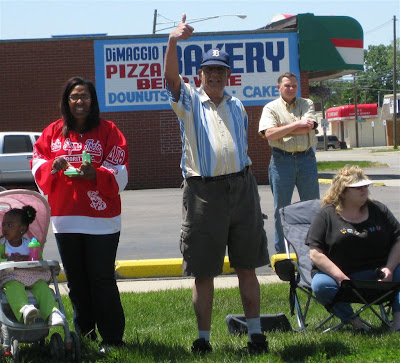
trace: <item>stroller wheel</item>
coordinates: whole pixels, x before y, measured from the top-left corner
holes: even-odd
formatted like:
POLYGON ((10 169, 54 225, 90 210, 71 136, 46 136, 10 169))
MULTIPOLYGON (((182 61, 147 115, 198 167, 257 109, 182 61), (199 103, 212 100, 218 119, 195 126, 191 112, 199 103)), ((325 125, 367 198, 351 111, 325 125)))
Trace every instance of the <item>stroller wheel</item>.
POLYGON ((61 360, 65 357, 64 350, 64 346, 62 338, 60 334, 59 333, 55 333, 51 336, 50 343, 50 353, 53 359, 57 360, 61 360))
POLYGON ((19 362, 19 344, 18 340, 14 339, 12 339, 11 344, 11 355, 12 361, 16 363, 19 362))
POLYGON ((67 355, 69 355, 72 361, 80 361, 81 357, 81 347, 80 340, 77 334, 76 333, 71 331, 70 334, 70 342, 66 344, 66 351, 67 355))

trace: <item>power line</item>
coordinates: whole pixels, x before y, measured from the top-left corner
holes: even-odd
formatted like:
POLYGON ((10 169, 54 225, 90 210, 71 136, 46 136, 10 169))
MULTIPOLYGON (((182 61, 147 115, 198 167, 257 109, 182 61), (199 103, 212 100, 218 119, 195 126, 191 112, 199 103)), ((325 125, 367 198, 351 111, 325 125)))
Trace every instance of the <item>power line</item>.
POLYGON ((378 26, 377 27, 363 33, 366 34, 367 34, 378 30, 384 27, 389 24, 391 24, 393 20, 391 19, 386 22, 378 26))
POLYGON ((175 22, 171 19, 170 19, 159 13, 157 13, 157 17, 160 17, 171 22, 175 22))
MULTIPOLYGON (((358 86, 357 84, 357 89, 359 90, 368 91, 366 90, 377 91, 383 91, 391 93, 393 93, 392 89, 384 88, 385 89, 379 88, 368 87, 358 86)), ((338 86, 334 87, 328 87, 332 90, 343 90, 343 87, 339 87, 338 86)))
POLYGON ((357 81, 377 80, 377 79, 384 78, 392 78, 393 76, 393 69, 387 69, 387 72, 383 71, 378 73, 367 73, 367 71, 360 71, 356 76, 352 75, 351 79, 346 79, 342 78, 332 79, 325 81, 330 83, 328 84, 337 83, 343 83, 347 84, 352 82, 353 81, 353 77, 355 77, 357 81))

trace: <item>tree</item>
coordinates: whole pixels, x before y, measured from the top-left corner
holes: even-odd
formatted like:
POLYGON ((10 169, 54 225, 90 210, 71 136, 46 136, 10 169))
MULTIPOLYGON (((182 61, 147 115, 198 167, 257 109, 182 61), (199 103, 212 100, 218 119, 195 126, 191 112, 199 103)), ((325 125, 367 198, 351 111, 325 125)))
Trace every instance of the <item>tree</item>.
POLYGON ((364 51, 365 55, 365 71, 360 73, 357 80, 361 96, 360 99, 364 98, 367 103, 378 103, 378 95, 382 95, 381 100, 384 94, 392 93, 393 87, 393 70, 392 63, 390 60, 390 55, 393 55, 393 45, 386 46, 382 45, 376 46, 369 46, 367 50, 364 51))
POLYGON ((311 82, 309 87, 310 93, 310 97, 315 103, 319 103, 323 102, 325 109, 330 107, 342 105, 346 105, 349 103, 349 99, 353 100, 353 88, 352 81, 341 78, 338 79, 334 79, 321 82, 311 82))

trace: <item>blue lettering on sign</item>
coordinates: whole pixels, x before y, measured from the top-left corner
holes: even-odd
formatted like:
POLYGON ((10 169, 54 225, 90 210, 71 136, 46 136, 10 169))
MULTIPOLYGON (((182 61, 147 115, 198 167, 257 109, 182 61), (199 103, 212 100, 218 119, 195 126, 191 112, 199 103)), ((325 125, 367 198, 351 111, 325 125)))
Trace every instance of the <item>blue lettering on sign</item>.
POLYGON ((131 103, 152 102, 167 102, 169 99, 168 94, 166 90, 160 91, 143 91, 121 92, 117 93, 111 92, 108 93, 108 102, 110 105, 131 103))
POLYGON ((182 49, 179 45, 177 48, 177 56, 179 69, 179 73, 182 74, 183 72, 182 55, 182 49))
POLYGON ((263 45, 260 41, 256 43, 246 43, 246 47, 245 51, 246 57, 246 71, 249 73, 254 73, 255 69, 254 65, 256 64, 256 71, 259 72, 265 72, 264 51, 263 45))
POLYGON ((185 75, 191 75, 196 74, 198 69, 200 66, 199 62, 202 58, 202 50, 199 46, 195 45, 188 45, 184 50, 184 63, 185 75))
MULTIPOLYGON (((268 41, 264 43, 260 42, 238 43, 219 43, 215 45, 209 44, 204 44, 203 47, 193 44, 189 45, 185 47, 177 46, 177 53, 179 73, 190 76, 196 74, 200 66, 203 52, 206 52, 210 49, 216 48, 225 50, 229 54, 232 73, 236 74, 251 73, 261 73, 266 72, 266 59, 272 62, 272 72, 280 72, 280 61, 285 58, 285 41, 268 41), (241 67, 235 67, 235 64, 245 61, 245 68, 241 67), (239 54, 238 50, 244 49, 244 54, 239 54)), ((166 46, 162 47, 163 58, 165 58, 166 46)))
POLYGON ((277 44, 277 53, 275 56, 273 47, 274 43, 272 42, 266 42, 266 58, 272 61, 272 68, 273 72, 278 72, 280 71, 279 62, 281 60, 285 57, 284 50, 284 43, 283 41, 279 41, 275 44, 277 44))
POLYGON ((159 57, 159 48, 156 46, 144 46, 140 47, 123 47, 109 48, 105 48, 105 58, 106 62, 134 61, 148 61, 157 60, 159 57))
POLYGON ((261 87, 255 86, 247 86, 243 88, 243 95, 248 98, 264 98, 269 97, 269 98, 273 97, 277 97, 279 96, 279 92, 277 86, 265 86, 261 87))
POLYGON ((241 55, 235 54, 235 50, 236 48, 243 49, 243 43, 230 43, 225 45, 225 51, 229 54, 230 62, 232 73, 244 73, 244 68, 238 68, 234 67, 235 60, 236 61, 242 61, 243 59, 243 55, 241 55))
MULTIPOLYGON (((253 42, 249 43, 246 43, 246 69, 247 73, 262 72, 266 72, 264 57, 264 47, 262 43, 258 42, 253 42)), ((280 41, 276 42, 277 54, 274 54, 274 42, 265 42, 265 54, 266 58, 272 62, 272 68, 273 72, 279 72, 280 68, 280 60, 284 59, 285 55, 284 50, 284 42, 280 41)))

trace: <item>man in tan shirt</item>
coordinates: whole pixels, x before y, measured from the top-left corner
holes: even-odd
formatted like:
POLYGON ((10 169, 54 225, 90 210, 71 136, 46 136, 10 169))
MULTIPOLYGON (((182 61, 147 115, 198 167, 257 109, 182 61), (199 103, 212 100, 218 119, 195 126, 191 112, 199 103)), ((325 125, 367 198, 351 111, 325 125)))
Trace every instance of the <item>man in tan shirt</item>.
POLYGON ((306 98, 296 97, 298 89, 298 81, 295 74, 288 72, 279 77, 277 86, 281 97, 265 105, 259 124, 259 132, 262 137, 267 139, 272 149, 272 153, 269 168, 269 180, 274 199, 275 237, 275 248, 277 252, 284 252, 284 238, 279 213, 279 209, 290 204, 295 186, 296 186, 301 200, 320 199, 317 167, 314 148, 317 142, 314 131, 317 126, 313 102, 306 98))

